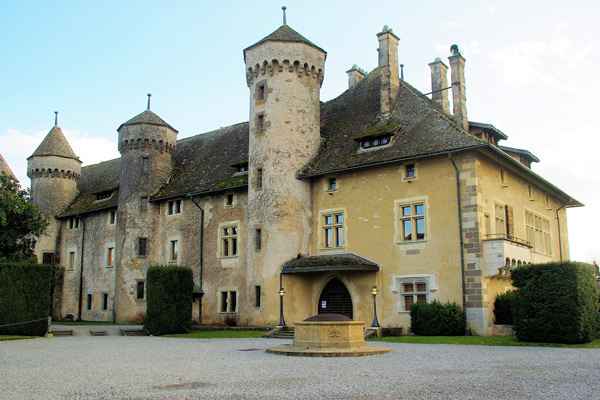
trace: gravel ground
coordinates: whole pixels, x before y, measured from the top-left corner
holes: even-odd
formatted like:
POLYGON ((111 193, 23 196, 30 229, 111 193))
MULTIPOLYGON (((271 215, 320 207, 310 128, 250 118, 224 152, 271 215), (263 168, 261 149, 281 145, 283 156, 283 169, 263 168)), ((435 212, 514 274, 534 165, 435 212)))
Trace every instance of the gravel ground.
POLYGON ((354 358, 309 358, 272 355, 263 351, 266 347, 282 344, 287 341, 271 339, 220 339, 205 340, 141 337, 71 337, 0 342, 0 399, 282 399, 305 398, 348 399, 512 399, 600 399, 600 350, 582 349, 392 344, 377 343, 394 349, 391 353, 378 356, 354 358))

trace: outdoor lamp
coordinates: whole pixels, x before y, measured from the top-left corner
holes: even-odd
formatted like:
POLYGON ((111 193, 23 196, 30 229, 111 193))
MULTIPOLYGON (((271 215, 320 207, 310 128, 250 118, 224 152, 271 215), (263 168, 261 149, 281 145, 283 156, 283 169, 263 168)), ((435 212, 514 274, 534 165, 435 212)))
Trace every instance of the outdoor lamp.
POLYGON ((379 328, 380 326, 377 315, 376 301, 376 297, 378 293, 378 291, 377 286, 373 286, 371 293, 373 297, 373 308, 374 316, 371 327, 374 328, 379 328))

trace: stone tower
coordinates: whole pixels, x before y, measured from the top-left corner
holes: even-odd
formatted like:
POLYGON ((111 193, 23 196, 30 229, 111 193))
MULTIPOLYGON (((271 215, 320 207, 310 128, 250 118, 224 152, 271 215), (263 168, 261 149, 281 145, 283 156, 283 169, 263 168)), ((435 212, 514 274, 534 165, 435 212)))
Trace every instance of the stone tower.
POLYGON ((32 155, 28 159, 27 173, 31 181, 31 195, 33 203, 37 205, 48 220, 49 224, 46 231, 42 237, 38 238, 35 251, 39 262, 59 262, 57 251, 57 242, 59 238, 59 224, 56 216, 60 215, 78 195, 78 183, 81 172, 81 162, 71 147, 58 124, 57 118, 55 124, 32 155))
POLYGON ((145 302, 136 300, 136 288, 137 282, 145 279, 149 259, 156 259, 153 254, 160 254, 157 246, 153 246, 153 235, 156 230, 158 210, 154 210, 148 200, 158 189, 166 183, 172 173, 172 155, 175 148, 178 131, 150 110, 150 95, 148 95, 148 109, 118 127, 118 147, 121 154, 119 197, 117 221, 115 265, 116 285, 114 304, 115 320, 120 321, 130 321, 138 318, 140 314, 145 312, 145 302), (139 238, 146 238, 148 245, 148 256, 140 257, 138 253, 139 238))
POLYGON ((249 138, 248 240, 247 255, 248 269, 247 282, 249 289, 254 285, 262 285, 266 303, 261 313, 254 309, 256 319, 265 323, 276 323, 278 319, 278 293, 279 275, 284 262, 301 254, 308 254, 311 234, 311 192, 309 183, 296 179, 296 173, 317 153, 320 142, 320 88, 324 78, 325 51, 314 44, 287 25, 283 25, 262 40, 244 50, 247 81, 250 93, 249 138), (262 248, 257 252, 254 238, 260 228, 262 248))

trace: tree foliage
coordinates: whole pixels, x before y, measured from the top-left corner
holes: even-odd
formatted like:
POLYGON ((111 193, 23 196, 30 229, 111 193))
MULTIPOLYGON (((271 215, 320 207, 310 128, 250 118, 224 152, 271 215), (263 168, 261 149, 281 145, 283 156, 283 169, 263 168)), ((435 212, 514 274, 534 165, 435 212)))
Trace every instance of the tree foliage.
POLYGON ((0 262, 10 262, 28 260, 32 259, 35 237, 41 235, 47 226, 47 222, 44 216, 35 205, 31 203, 29 192, 21 188, 18 182, 15 179, 0 173, 0 262))

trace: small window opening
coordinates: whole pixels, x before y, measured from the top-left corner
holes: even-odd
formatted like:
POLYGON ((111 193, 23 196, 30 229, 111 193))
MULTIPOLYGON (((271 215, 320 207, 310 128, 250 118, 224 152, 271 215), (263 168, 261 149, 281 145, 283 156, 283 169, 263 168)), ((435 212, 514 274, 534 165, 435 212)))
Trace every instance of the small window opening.
POLYGON ((137 281, 136 286, 136 298, 139 300, 143 300, 145 296, 145 282, 143 281, 137 281))
POLYGON ((177 261, 178 257, 178 241, 176 240, 171 240, 170 243, 170 261, 174 262, 177 261))
POLYGON ((256 285, 255 288, 255 306, 256 308, 260 308, 261 306, 261 287, 260 285, 256 285))
POLYGON ((378 147, 383 146, 389 144, 391 140, 391 136, 389 135, 383 135, 385 136, 374 137, 360 140, 360 146, 362 149, 366 149, 374 147, 378 147))
POLYGON ((262 190, 263 186, 263 170, 262 168, 258 168, 256 171, 256 190, 262 190))
POLYGON ((116 211, 114 210, 112 210, 110 211, 109 222, 112 226, 113 225, 116 223, 116 211))
POLYGON ((410 164, 405 165, 405 178, 408 179, 412 179, 416 177, 416 171, 415 164, 412 163, 410 164))
POLYGON ((138 238, 138 256, 139 256, 143 257, 147 255, 147 238, 143 237, 139 237, 141 238, 138 238))
POLYGON ((234 202, 234 195, 232 194, 227 194, 226 197, 226 205, 229 206, 233 206, 234 202))
POLYGON ((256 128, 257 132, 263 132, 264 130, 265 125, 264 122, 265 121, 264 114, 259 114, 257 115, 256 124, 256 128))
POLYGON ((265 82, 260 84, 258 84, 256 94, 256 100, 262 101, 265 100, 266 88, 265 82))
POLYGON ((328 186, 327 184, 328 191, 336 191, 337 189, 337 179, 333 177, 328 179, 328 186))
POLYGON ((259 228, 258 227, 255 231, 255 249, 256 251, 260 251, 262 248, 262 230, 259 228))
POLYGON ((87 296, 87 311, 92 310, 93 303, 92 305, 93 298, 93 295, 90 293, 88 293, 87 296))
POLYGON ((149 173, 150 167, 150 162, 149 157, 145 156, 143 157, 142 158, 142 172, 145 176, 146 175, 149 173))
POLYGON ((103 312, 104 311, 108 310, 108 295, 107 293, 103 293, 102 308, 103 312))

